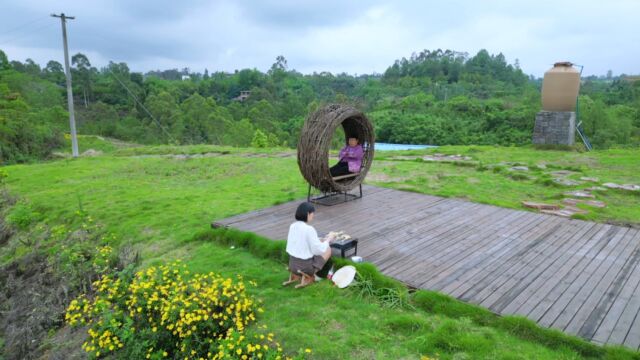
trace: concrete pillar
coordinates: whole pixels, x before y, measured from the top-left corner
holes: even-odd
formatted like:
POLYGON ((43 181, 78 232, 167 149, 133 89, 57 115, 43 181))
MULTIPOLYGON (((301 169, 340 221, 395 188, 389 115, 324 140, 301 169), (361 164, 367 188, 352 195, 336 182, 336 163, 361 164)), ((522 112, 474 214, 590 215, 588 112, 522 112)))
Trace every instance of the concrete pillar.
POLYGON ((539 111, 536 115, 535 125, 533 135, 533 143, 536 144, 575 145, 575 112, 545 111, 539 111))

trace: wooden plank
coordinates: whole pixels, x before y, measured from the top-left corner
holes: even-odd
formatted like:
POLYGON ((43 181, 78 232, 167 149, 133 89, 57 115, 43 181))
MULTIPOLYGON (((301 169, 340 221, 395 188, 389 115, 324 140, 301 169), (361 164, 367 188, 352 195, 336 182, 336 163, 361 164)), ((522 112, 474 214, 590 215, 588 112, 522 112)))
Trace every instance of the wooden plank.
MULTIPOLYGON (((399 211, 391 217, 393 221, 397 222, 393 225, 388 225, 388 220, 382 221, 375 221, 376 217, 370 217, 361 221, 357 221, 357 225, 349 227, 346 225, 342 226, 340 222, 334 224, 334 228, 339 229, 343 229, 353 236, 358 237, 361 241, 359 248, 366 256, 370 255, 372 251, 378 245, 383 246, 387 243, 384 239, 384 237, 380 237, 377 244, 371 244, 372 239, 376 234, 383 233, 388 234, 392 227, 403 224, 407 225, 415 222, 419 223, 423 223, 423 218, 429 214, 423 214, 417 210, 416 206, 420 206, 424 207, 426 205, 414 204, 409 203, 404 211, 399 211), (371 222, 373 218, 374 222, 371 222)), ((367 260, 372 260, 371 258, 367 257, 367 260)), ((351 221, 349 218, 345 221, 351 221)), ((429 204, 435 206, 435 204, 429 204)))
MULTIPOLYGON (((403 199, 404 206, 395 209, 385 206, 380 209, 380 216, 376 217, 371 216, 356 222, 355 229, 349 231, 353 232, 354 236, 362 237, 357 231, 369 233, 380 232, 387 232, 399 227, 405 226, 412 222, 422 222, 424 217, 429 215, 428 209, 441 205, 442 199, 435 201, 431 201, 424 203, 417 201, 410 201, 403 199)), ((338 215, 339 220, 335 223, 336 227, 345 226, 353 222, 350 218, 338 215)))
POLYGON ((217 221, 229 225, 230 225, 236 222, 244 221, 250 219, 257 219, 263 216, 267 216, 278 212, 279 209, 286 208, 294 206, 295 202, 288 202, 276 206, 268 207, 241 214, 224 219, 217 221))
MULTIPOLYGON (((219 220, 217 222, 230 226, 233 224, 250 220, 260 219, 265 216, 280 216, 287 212, 293 214, 298 205, 306 200, 306 198, 303 198, 278 205, 261 209, 219 220)), ((384 188, 368 186, 363 186, 363 192, 367 195, 389 192, 393 192, 393 190, 384 188)))
MULTIPOLYGON (((467 204, 463 206, 452 206, 445 203, 439 204, 435 207, 436 214, 424 214, 421 212, 416 212, 419 217, 411 218, 402 221, 400 226, 391 226, 384 229, 385 236, 391 239, 394 251, 401 251, 403 242, 412 238, 413 234, 419 231, 423 232, 428 231, 442 227, 448 222, 451 215, 465 210, 474 208, 473 205, 467 204), (454 210, 446 211, 447 208, 451 208, 454 210)), ((371 253, 369 258, 372 262, 378 257, 383 257, 388 254, 385 252, 379 254, 377 250, 375 253, 371 253)))
MULTIPOLYGON (((463 209, 467 207, 452 205, 449 200, 444 202, 440 202, 428 208, 419 207, 409 211, 409 215, 403 215, 398 218, 393 219, 396 223, 384 221, 380 225, 374 229, 373 234, 381 236, 382 239, 386 239, 386 241, 380 243, 376 246, 370 247, 368 255, 371 262, 378 256, 385 255, 379 251, 386 250, 389 245, 398 245, 404 238, 404 236, 415 232, 417 229, 410 227, 416 224, 421 224, 426 226, 435 227, 440 220, 449 216, 445 210, 450 209, 463 209), (410 214, 412 210, 415 214, 410 214)), ((424 226, 418 230, 425 231, 424 226)), ((442 221, 442 225, 446 224, 442 221)))
POLYGON ((453 230, 465 223, 466 218, 462 216, 457 216, 468 212, 477 213, 472 210, 480 208, 476 206, 462 206, 443 213, 439 216, 433 217, 434 221, 425 222, 425 226, 421 226, 411 229, 402 237, 398 238, 393 248, 386 252, 379 260, 381 264, 381 270, 392 271, 407 260, 404 257, 414 255, 414 248, 424 242, 436 239, 443 234, 453 230), (417 242, 415 234, 423 234, 417 242))
POLYGON ((512 248, 513 239, 525 234, 542 222, 546 221, 546 217, 537 215, 532 213, 522 221, 505 231, 498 237, 499 241, 486 249, 470 261, 463 267, 456 271, 457 276, 440 290, 451 295, 457 297, 469 289, 474 285, 476 280, 482 277, 491 270, 492 266, 494 266, 494 262, 509 253, 512 248))
MULTIPOLYGON (((457 213, 451 211, 446 213, 448 217, 444 219, 446 225, 433 227, 429 230, 422 228, 418 228, 404 237, 404 241, 401 239, 397 247, 399 252, 407 256, 424 258, 425 254, 429 252, 436 252, 441 247, 448 242, 450 237, 459 232, 469 231, 469 225, 466 225, 461 216, 456 214, 462 215, 466 212, 473 211, 475 215, 473 219, 477 219, 482 216, 481 212, 474 211, 474 209, 463 209, 457 213)), ((396 270, 401 270, 408 265, 404 262, 398 262, 395 266, 396 270)))
POLYGON ((631 241, 636 233, 628 230, 625 234, 618 247, 602 260, 598 268, 593 275, 568 306, 573 309, 578 309, 565 327, 565 331, 572 334, 577 334, 589 339, 591 338, 600 320, 606 313, 611 305, 611 302, 600 302, 607 290, 616 280, 627 261, 633 253, 633 249, 637 246, 631 241), (585 327, 584 335, 579 333, 580 329, 587 325, 586 322, 590 317, 593 323, 585 327), (600 309, 597 304, 601 304, 600 309))
POLYGON ((517 256, 524 251, 527 251, 538 244, 540 241, 559 228, 560 219, 556 217, 545 218, 541 216, 542 221, 536 224, 540 225, 531 228, 523 234, 516 237, 510 237, 513 241, 504 243, 505 253, 491 262, 486 270, 471 279, 472 286, 468 287, 462 292, 458 288, 454 293, 462 299, 466 301, 474 301, 477 294, 492 286, 492 282, 501 275, 498 271, 502 266, 515 256, 517 256))
POLYGON ((569 323, 576 315, 583 303, 600 281, 603 275, 608 269, 611 263, 607 261, 602 261, 612 254, 617 255, 617 250, 625 239, 629 228, 618 228, 616 235, 612 238, 608 248, 606 248, 595 257, 587 267, 567 290, 559 300, 559 304, 563 304, 563 309, 557 316, 550 325, 559 329, 568 330, 569 323))
POLYGON ((502 229, 509 227, 515 226, 517 220, 525 218, 529 213, 521 211, 512 211, 505 209, 502 211, 496 211, 478 220, 474 221, 471 228, 471 232, 464 233, 457 237, 452 237, 450 243, 444 251, 435 254, 434 259, 434 264, 441 270, 446 270, 447 266, 451 267, 464 260, 466 256, 490 245, 496 237, 495 235, 502 233, 502 229))
POLYGON ((481 303, 484 298, 496 290, 498 286, 507 279, 509 274, 505 275, 512 266, 513 262, 517 262, 524 256, 534 249, 544 244, 547 238, 551 236, 561 228, 561 221, 553 219, 555 221, 548 220, 538 227, 534 229, 528 234, 517 239, 517 247, 510 251, 508 255, 496 260, 492 265, 492 270, 472 287, 461 295, 461 299, 471 301, 477 304, 481 303))
MULTIPOLYGON (((626 335, 628 329, 621 329, 623 325, 618 323, 622 318, 622 314, 630 301, 635 290, 640 284, 640 259, 637 258, 640 252, 636 251, 635 255, 630 259, 628 266, 633 268, 626 280, 620 287, 620 291, 614 296, 614 301, 606 315, 600 324, 592 338, 595 341, 602 343, 622 344, 626 335), (615 332, 617 336, 611 337, 615 332)), ((636 235, 636 242, 640 242, 640 230, 636 235)), ((607 297, 614 293, 614 289, 607 292, 607 297)), ((613 288, 618 287, 620 283, 613 283, 613 288)))
POLYGON ((596 233, 590 241, 590 246, 586 246, 578 250, 570 260, 563 267, 559 273, 563 274, 561 281, 557 282, 550 288, 543 286, 544 290, 539 293, 545 293, 544 297, 536 300, 533 307, 523 306, 516 312, 528 317, 533 320, 538 321, 549 311, 557 300, 573 282, 584 268, 589 264, 589 259, 602 250, 613 236, 617 230, 611 225, 601 225, 596 233), (520 311, 527 311, 524 313, 520 311))
POLYGON ((637 285, 625 306, 612 332, 609 337, 608 342, 614 344, 623 344, 631 342, 633 339, 629 338, 629 342, 625 342, 628 336, 640 309, 640 285, 637 285))
POLYGON ((504 240, 501 234, 506 234, 509 228, 514 229, 519 228, 520 224, 528 220, 529 213, 522 211, 512 211, 493 226, 487 226, 485 231, 479 231, 469 238, 469 246, 457 256, 451 257, 449 264, 434 272, 434 276, 420 285, 432 289, 442 289, 480 263, 485 261, 490 260, 491 254, 490 249, 504 240), (474 243, 472 242, 477 239, 474 243))
POLYGON ((578 222, 564 221, 560 229, 554 233, 537 247, 532 249, 521 256, 511 261, 512 266, 504 271, 500 279, 494 282, 498 287, 481 301, 480 304, 494 311, 498 312, 509 303, 526 287, 546 269, 541 265, 548 262, 554 255, 562 252, 567 245, 567 240, 571 239, 572 235, 581 234, 587 231, 589 227, 582 223, 578 222))
MULTIPOLYGON (((632 316, 634 318, 633 322, 626 336, 623 344, 628 347, 635 349, 640 349, 640 314, 637 309, 634 316, 632 311, 629 315, 629 320, 632 316)), ((640 297, 640 293, 636 293, 636 299, 640 297)), ((629 308, 633 310, 634 306, 629 308)))
POLYGON ((604 255, 605 256, 616 246, 621 237, 620 232, 620 228, 613 226, 605 237, 603 238, 604 242, 598 252, 594 254, 588 254, 582 259, 585 264, 582 269, 571 275, 570 279, 572 279, 568 287, 563 291, 562 295, 557 298, 553 305, 544 315, 539 321, 541 325, 549 327, 553 326, 557 319, 561 318, 555 327, 560 327, 564 328, 565 323, 561 321, 567 318, 565 314, 571 311, 571 309, 566 309, 566 306, 585 283, 598 266, 599 262, 593 260, 604 255))
POLYGON ((579 248, 587 245, 589 241, 598 230, 597 224, 584 222, 587 230, 578 232, 571 238, 567 242, 567 247, 563 248, 554 255, 548 259, 551 261, 539 265, 544 271, 537 277, 528 281, 518 288, 514 288, 506 297, 514 295, 516 296, 508 303, 495 304, 496 310, 506 314, 515 314, 521 307, 530 308, 547 293, 542 289, 546 286, 549 290, 556 282, 558 282, 562 279, 563 273, 559 271, 570 259, 575 248, 579 248))
MULTIPOLYGON (((577 332, 579 336, 590 339, 594 338, 596 331, 600 328, 613 329, 618 318, 608 317, 609 324, 605 320, 611 311, 616 300, 620 295, 626 284, 631 280, 631 276, 640 261, 640 247, 638 243, 638 231, 629 231, 628 234, 635 238, 630 243, 633 250, 629 251, 629 256, 619 256, 609 270, 611 273, 616 272, 615 277, 607 279, 606 275, 601 281, 606 290, 593 291, 592 296, 583 303, 581 310, 585 308, 594 308, 584 320, 582 325, 577 332), (597 303, 589 304, 594 302, 597 296, 597 303)), ((573 328, 567 331, 575 331, 573 328)), ((576 320, 577 316, 572 321, 572 323, 576 320)))
POLYGON ((465 230, 455 233, 448 233, 443 235, 447 240, 431 247, 416 248, 414 251, 416 257, 420 256, 424 260, 412 269, 415 280, 420 286, 429 288, 427 283, 435 278, 439 274, 454 266, 468 251, 472 251, 477 247, 486 246, 486 234, 495 233, 497 229, 496 224, 501 222, 505 226, 510 223, 509 220, 515 217, 523 215, 519 212, 507 211, 503 209, 492 209, 494 210, 475 219, 469 219, 471 226, 458 228, 465 230))

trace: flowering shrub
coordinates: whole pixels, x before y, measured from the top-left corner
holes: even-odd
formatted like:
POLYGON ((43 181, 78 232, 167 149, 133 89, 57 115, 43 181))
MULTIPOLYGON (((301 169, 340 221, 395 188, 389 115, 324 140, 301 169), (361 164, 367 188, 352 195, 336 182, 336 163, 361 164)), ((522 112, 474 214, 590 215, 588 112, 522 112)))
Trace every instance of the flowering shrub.
MULTIPOLYGON (((260 334, 249 340, 243 332, 256 318, 256 313, 263 310, 245 293, 245 286, 240 277, 237 281, 212 273, 190 275, 184 264, 176 262, 166 266, 152 267, 128 277, 123 273, 119 276, 105 274, 93 284, 95 293, 92 298, 82 295, 71 302, 64 317, 68 324, 88 326, 88 338, 82 347, 91 356, 97 358, 118 352, 118 356, 129 358, 220 359, 284 359, 279 343, 273 342, 273 334, 260 334)), ((108 256, 109 249, 103 248, 104 253, 108 256)))

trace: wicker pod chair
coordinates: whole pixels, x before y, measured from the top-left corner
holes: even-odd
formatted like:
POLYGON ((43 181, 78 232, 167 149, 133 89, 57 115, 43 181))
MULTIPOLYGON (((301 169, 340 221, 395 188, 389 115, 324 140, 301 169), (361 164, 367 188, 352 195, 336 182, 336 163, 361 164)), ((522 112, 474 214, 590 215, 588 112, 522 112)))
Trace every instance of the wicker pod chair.
POLYGON ((332 104, 319 109, 307 118, 302 129, 297 149, 298 165, 303 176, 310 185, 325 193, 334 192, 347 192, 361 185, 372 163, 374 152, 375 135, 373 126, 363 113, 348 105, 332 104), (332 178, 329 168, 329 151, 332 138, 339 125, 343 126, 345 137, 357 137, 364 150, 364 155, 360 172, 356 176, 339 179, 332 178))

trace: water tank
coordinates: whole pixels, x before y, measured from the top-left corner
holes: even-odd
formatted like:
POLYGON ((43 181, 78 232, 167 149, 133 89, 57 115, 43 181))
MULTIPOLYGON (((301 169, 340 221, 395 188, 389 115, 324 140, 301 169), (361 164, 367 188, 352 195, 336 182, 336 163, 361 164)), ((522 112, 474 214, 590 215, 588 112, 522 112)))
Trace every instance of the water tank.
POLYGON ((542 109, 545 111, 574 111, 579 90, 580 82, 580 72, 569 62, 559 62, 554 64, 554 67, 545 72, 542 87, 542 109))

